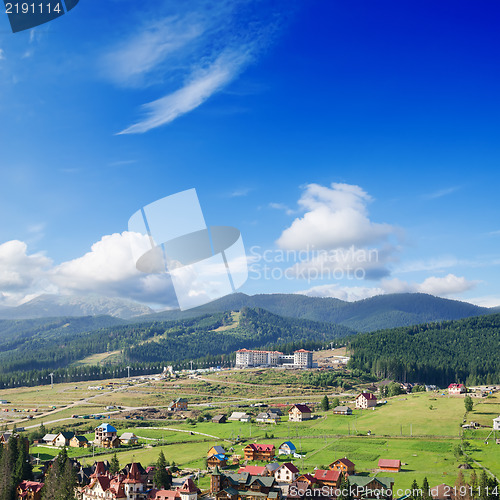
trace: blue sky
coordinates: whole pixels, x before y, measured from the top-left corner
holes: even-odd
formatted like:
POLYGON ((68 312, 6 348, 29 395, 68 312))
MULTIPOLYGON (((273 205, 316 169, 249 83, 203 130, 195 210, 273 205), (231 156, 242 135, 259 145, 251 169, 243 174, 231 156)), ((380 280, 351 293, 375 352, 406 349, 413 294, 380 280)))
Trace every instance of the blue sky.
POLYGON ((378 0, 285 2, 245 1, 154 2, 156 6, 145 8, 129 0, 82 0, 72 12, 31 31, 11 34, 6 15, 0 17, 0 206, 3 215, 0 227, 0 305, 14 305, 42 293, 102 293, 171 306, 170 294, 138 274, 127 252, 127 221, 136 210, 160 198, 190 188, 196 188, 207 223, 240 228, 252 267, 244 293, 297 292, 354 300, 380 293, 418 291, 490 305, 500 305, 499 115, 500 44, 498 40, 499 2, 378 0), (345 272, 350 257, 372 251, 378 261, 355 265, 364 271, 363 279, 350 279, 345 272), (321 256, 291 254, 312 245, 337 257, 326 266, 321 256), (275 279, 263 279, 264 263, 275 270, 275 279), (267 249, 270 263, 257 259, 267 249), (278 262, 284 250, 290 251, 285 262, 278 262))

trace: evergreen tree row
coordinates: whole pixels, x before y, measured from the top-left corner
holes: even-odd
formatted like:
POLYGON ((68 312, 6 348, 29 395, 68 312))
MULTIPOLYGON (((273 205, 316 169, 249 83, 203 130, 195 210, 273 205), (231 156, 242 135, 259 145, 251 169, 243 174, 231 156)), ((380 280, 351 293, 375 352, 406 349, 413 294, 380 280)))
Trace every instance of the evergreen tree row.
POLYGON ((469 385, 490 384, 500 384, 500 365, 498 361, 498 350, 500 343, 500 314, 495 314, 461 320, 427 324, 381 331, 369 334, 360 334, 350 339, 351 358, 348 367, 370 373, 378 378, 389 378, 402 381, 427 383, 445 387, 453 382, 460 382, 469 385))

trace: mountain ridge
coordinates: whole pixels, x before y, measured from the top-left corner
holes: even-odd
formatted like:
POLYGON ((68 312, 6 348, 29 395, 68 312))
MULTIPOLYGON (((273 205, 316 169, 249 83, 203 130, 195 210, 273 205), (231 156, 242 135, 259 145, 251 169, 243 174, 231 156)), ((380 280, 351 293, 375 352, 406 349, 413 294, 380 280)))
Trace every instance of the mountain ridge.
MULTIPOLYGON (((497 311, 464 302, 436 297, 428 294, 414 293, 380 295, 354 302, 349 302, 334 298, 309 297, 301 294, 259 294, 250 296, 242 293, 235 293, 188 311, 165 311, 141 317, 139 321, 158 320, 175 320, 193 317, 200 315, 241 309, 242 307, 261 308, 281 316, 340 324, 357 331, 369 331, 430 322, 452 320, 491 314, 497 311)), ((131 321, 138 321, 135 317, 131 321)))
POLYGON ((106 315, 134 323, 140 322, 171 321, 186 319, 219 312, 237 311, 244 307, 264 309, 280 316, 339 324, 361 332, 439 321, 452 320, 497 313, 499 308, 487 308, 460 301, 442 298, 420 293, 391 294, 381 295, 353 302, 348 302, 335 298, 311 297, 300 294, 265 294, 247 295, 243 293, 234 293, 199 307, 187 311, 171 310, 156 312, 148 306, 128 300, 93 296, 65 296, 41 295, 20 306, 0 309, 0 319, 10 319, 15 320, 41 318, 99 316, 106 315))

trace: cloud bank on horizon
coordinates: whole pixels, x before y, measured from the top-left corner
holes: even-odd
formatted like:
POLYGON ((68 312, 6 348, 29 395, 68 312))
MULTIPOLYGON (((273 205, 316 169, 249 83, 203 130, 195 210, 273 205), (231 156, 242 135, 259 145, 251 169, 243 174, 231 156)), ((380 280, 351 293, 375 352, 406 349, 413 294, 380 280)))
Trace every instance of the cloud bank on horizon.
MULTIPOLYGON (((298 287, 302 282, 300 277, 315 275, 310 288, 295 292, 316 297, 333 297, 349 301, 359 300, 381 294, 419 292, 444 297, 458 296, 475 288, 479 282, 449 272, 445 274, 434 265, 428 266, 427 271, 439 271, 439 275, 431 275, 419 282, 411 282, 392 276, 398 265, 405 272, 400 262, 405 248, 398 240, 403 237, 403 230, 388 223, 381 223, 371 220, 367 205, 374 200, 364 189, 355 185, 333 183, 329 186, 311 184, 305 185, 298 203, 301 212, 281 234, 276 243, 284 251, 305 251, 307 258, 288 266, 289 275, 295 277, 298 287), (347 284, 342 279, 336 279, 332 271, 345 270, 356 265, 363 267, 363 278, 347 284), (376 253, 377 259, 358 258, 372 254, 376 253), (374 282, 372 286, 360 284, 368 281, 374 282)), ((29 254, 27 243, 16 240, 0 244, 0 305, 15 306, 44 293, 75 294, 93 294, 131 299, 144 303, 161 305, 167 307, 175 306, 176 300, 171 281, 163 275, 146 275, 136 270, 130 243, 144 236, 134 233, 124 232, 104 236, 83 256, 57 264, 41 252, 29 254)), ((473 301, 482 305, 495 305, 494 298, 489 301, 480 298, 473 301)), ((407 262, 407 267, 411 269, 413 264, 407 262)), ((454 264, 452 260, 441 262, 454 264)))

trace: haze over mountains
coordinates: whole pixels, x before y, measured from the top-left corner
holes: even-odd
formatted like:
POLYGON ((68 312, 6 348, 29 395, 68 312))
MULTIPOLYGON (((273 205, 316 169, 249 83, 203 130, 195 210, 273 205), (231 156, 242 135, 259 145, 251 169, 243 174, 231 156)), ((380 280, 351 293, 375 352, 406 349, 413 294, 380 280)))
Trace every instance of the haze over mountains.
POLYGON ((56 317, 66 317, 97 316, 106 315, 123 319, 128 319, 141 315, 154 313, 154 310, 145 305, 132 301, 122 299, 96 296, 76 296, 54 295, 44 294, 16 307, 10 307, 0 306, 0 319, 26 319, 56 317))
POLYGON ((310 297, 297 294, 262 294, 250 296, 242 293, 235 293, 200 307, 185 311, 173 310, 156 313, 148 306, 131 301, 116 298, 42 295, 20 306, 0 308, 0 319, 22 319, 55 317, 110 316, 131 322, 139 322, 177 320, 213 313, 240 310, 244 307, 261 308, 281 316, 340 324, 357 331, 368 331, 438 321, 459 319, 495 313, 499 309, 480 307, 469 303, 441 298, 425 294, 415 293, 382 295, 354 302, 348 302, 333 298, 310 297))

